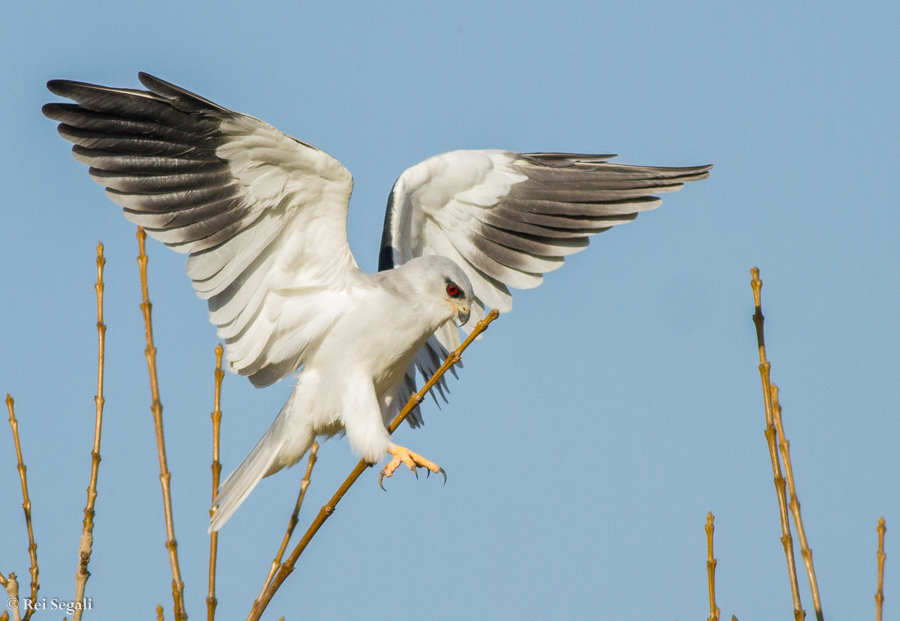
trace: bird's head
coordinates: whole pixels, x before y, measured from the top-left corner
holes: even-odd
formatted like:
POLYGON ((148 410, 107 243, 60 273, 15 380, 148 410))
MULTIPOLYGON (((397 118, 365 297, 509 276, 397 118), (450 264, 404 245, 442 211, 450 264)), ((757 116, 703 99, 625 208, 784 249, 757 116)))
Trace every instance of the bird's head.
POLYGON ((432 301, 437 302, 437 308, 448 308, 448 319, 456 319, 461 327, 468 322, 474 300, 474 294, 472 286, 465 272, 454 262, 446 257, 433 255, 427 255, 408 262, 403 266, 416 272, 421 294, 427 295, 432 301))

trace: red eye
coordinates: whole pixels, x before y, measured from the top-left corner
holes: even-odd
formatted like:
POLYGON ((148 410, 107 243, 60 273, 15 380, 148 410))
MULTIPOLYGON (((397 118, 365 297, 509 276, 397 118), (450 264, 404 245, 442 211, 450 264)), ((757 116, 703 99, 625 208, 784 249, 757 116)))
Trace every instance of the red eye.
POLYGON ((460 294, 459 288, 455 285, 451 283, 447 285, 446 290, 447 294, 452 297, 455 297, 460 294))

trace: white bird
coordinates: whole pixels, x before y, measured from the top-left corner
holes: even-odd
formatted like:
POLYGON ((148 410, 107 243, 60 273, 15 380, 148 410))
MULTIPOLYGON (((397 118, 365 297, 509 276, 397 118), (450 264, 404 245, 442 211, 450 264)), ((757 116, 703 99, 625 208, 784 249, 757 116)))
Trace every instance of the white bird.
MULTIPOLYGON (((59 122, 58 133, 75 144, 72 152, 130 220, 179 253, 189 253, 186 270, 199 297, 208 300, 209 318, 226 344, 227 368, 260 388, 301 370, 293 393, 259 443, 219 488, 210 530, 219 530, 261 479, 300 461, 317 437, 345 433, 354 452, 374 464, 387 452, 393 458, 381 473, 390 477, 400 464, 443 472, 436 464, 392 442, 385 428, 416 388, 415 373, 429 378, 460 339, 454 320, 467 332, 492 306, 503 312, 511 310, 510 288, 530 289, 542 283, 542 274, 562 266, 565 256, 586 248, 589 236, 626 222, 661 203, 653 194, 681 189, 684 182, 706 178, 712 166, 661 168, 608 163, 615 156, 554 153, 522 154, 499 150, 455 151, 435 156, 405 171, 393 186, 387 208, 378 273, 361 272, 349 249, 346 233, 347 211, 353 184, 351 174, 334 158, 260 120, 224 108, 163 80, 140 72, 139 79, 148 90, 119 89, 63 80, 48 81, 48 90, 78 103, 51 103, 43 106, 43 114, 59 122)), ((418 408, 407 418, 413 428, 423 424, 418 408)))

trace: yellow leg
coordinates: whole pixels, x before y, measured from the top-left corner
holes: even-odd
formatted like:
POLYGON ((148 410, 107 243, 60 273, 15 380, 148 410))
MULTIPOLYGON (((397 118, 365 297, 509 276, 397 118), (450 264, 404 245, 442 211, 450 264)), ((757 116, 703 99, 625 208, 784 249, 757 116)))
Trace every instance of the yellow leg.
POLYGON ((379 475, 379 485, 384 489, 382 480, 384 476, 391 477, 401 464, 405 464, 409 469, 415 473, 418 479, 417 467, 421 467, 426 468, 429 472, 439 473, 443 474, 445 484, 447 477, 445 471, 436 464, 415 453, 404 447, 397 445, 393 445, 387 452, 392 455, 392 460, 383 468, 379 475))

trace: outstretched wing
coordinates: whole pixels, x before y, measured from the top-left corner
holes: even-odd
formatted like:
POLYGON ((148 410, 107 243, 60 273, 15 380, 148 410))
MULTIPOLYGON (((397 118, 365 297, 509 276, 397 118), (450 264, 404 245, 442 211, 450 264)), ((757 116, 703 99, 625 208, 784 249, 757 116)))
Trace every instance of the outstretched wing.
MULTIPOLYGON (((707 178, 712 167, 666 168, 628 165, 608 162, 615 156, 556 153, 534 153, 524 154, 495 150, 457 151, 435 156, 405 171, 395 183, 388 203, 378 269, 390 269, 420 255, 435 254, 447 256, 460 265, 472 282, 476 298, 467 333, 490 306, 506 313, 513 307, 510 288, 527 289, 541 285, 543 274, 561 267, 566 256, 587 248, 590 236, 635 219, 639 212, 656 208, 662 201, 654 194, 676 191, 686 182, 707 178)), ((416 363, 425 377, 429 376, 459 341, 455 327, 447 325, 417 354, 416 363)), ((402 397, 414 384, 410 368, 402 397)), ((418 414, 412 424, 422 422, 418 414)))
POLYGON ((256 386, 268 385, 294 372, 303 362, 305 356, 357 295, 372 285, 354 261, 346 238, 346 219, 353 178, 337 160, 314 147, 286 135, 265 122, 226 109, 185 90, 142 72, 139 77, 147 91, 111 88, 63 80, 50 81, 47 88, 54 94, 74 100, 75 104, 53 103, 43 106, 44 115, 60 122, 59 133, 74 144, 74 158, 88 166, 91 177, 105 187, 109 198, 124 208, 124 216, 173 249, 190 255, 185 266, 198 296, 208 300, 210 320, 226 343, 228 365, 231 371, 248 376, 256 386))

